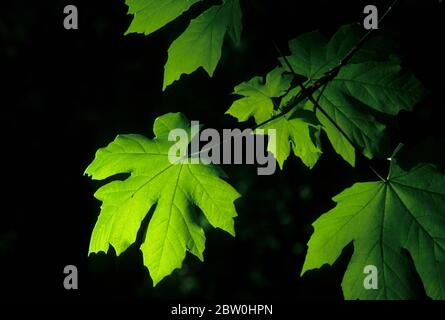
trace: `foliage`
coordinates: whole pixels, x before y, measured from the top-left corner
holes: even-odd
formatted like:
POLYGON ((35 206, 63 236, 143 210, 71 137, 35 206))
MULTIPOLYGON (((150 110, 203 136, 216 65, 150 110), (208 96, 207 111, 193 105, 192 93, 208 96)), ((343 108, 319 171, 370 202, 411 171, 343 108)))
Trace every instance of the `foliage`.
POLYGON ((398 153, 392 157, 389 176, 385 181, 358 183, 333 198, 337 206, 319 218, 314 224, 315 231, 308 244, 309 249, 302 272, 319 267, 326 263, 332 264, 338 257, 345 246, 351 242, 354 242, 354 253, 343 280, 342 286, 345 297, 349 299, 412 299, 418 296, 415 279, 409 257, 413 259, 415 267, 421 278, 428 295, 435 299, 445 299, 445 224, 443 208, 445 207, 445 176, 431 163, 421 163, 407 171, 398 165, 398 153), (380 271, 379 281, 383 284, 376 290, 366 290, 363 285, 363 268, 368 265, 375 265, 380 271), (409 252, 408 256, 403 249, 409 252))
MULTIPOLYGON (((309 32, 289 41, 290 55, 279 57, 279 64, 264 77, 255 77, 235 87, 234 94, 238 96, 226 113, 243 122, 253 118, 256 124, 255 129, 277 129, 276 146, 269 142, 268 150, 275 150, 275 156, 281 169, 292 151, 309 169, 315 166, 323 152, 322 135, 326 136, 336 152, 348 163, 355 167, 357 151, 367 159, 388 158, 389 152, 387 126, 396 120, 400 110, 411 111, 424 96, 424 86, 410 73, 401 67, 401 60, 393 54, 392 43, 382 36, 371 38, 363 37, 363 29, 356 25, 345 25, 328 41, 320 32, 309 32)), ((345 299, 407 299, 417 297, 415 273, 419 274, 427 294, 433 299, 445 299, 445 215, 444 175, 430 162, 418 162, 408 170, 400 165, 401 155, 399 147, 390 159, 390 171, 386 180, 377 173, 381 181, 358 183, 333 198, 338 205, 315 222, 302 273, 334 262, 349 243, 354 243, 354 252, 342 283, 345 299), (365 290, 363 286, 363 267, 374 264, 379 270, 379 286, 377 290, 365 290)), ((171 129, 188 127, 186 118, 181 114, 168 114, 156 119, 154 126, 155 138, 151 140, 137 135, 118 136, 109 146, 98 151, 95 159, 85 172, 93 178, 101 180, 124 172, 130 175, 124 181, 115 180, 101 187, 94 195, 104 203, 90 243, 90 252, 108 251, 110 243, 119 254, 135 242, 137 233, 150 208, 154 208, 142 247, 144 261, 155 284, 181 265, 187 249, 203 261, 204 233, 196 218, 195 206, 201 209, 210 224, 234 235, 233 219, 236 215, 234 202, 240 195, 220 177, 225 176, 217 166, 202 164, 168 163, 168 149, 173 144, 166 139, 171 129)), ((237 44, 241 39, 241 8, 238 0, 226 0, 201 13, 170 46, 164 77, 164 89, 185 74, 190 74, 202 66, 211 77, 221 56, 221 49, 226 33, 237 44)), ((200 0, 173 0, 160 2, 152 0, 125 0, 134 19, 127 32, 150 34, 177 18, 200 0)))
POLYGON ((103 202, 101 212, 92 235, 89 252, 94 253, 102 251, 107 252, 111 243, 118 255, 124 252, 135 240, 142 222, 150 209, 155 206, 141 249, 143 253, 144 261, 155 284, 181 265, 187 250, 202 260, 205 243, 204 231, 197 221, 197 214, 194 206, 200 208, 211 225, 234 235, 234 218, 237 214, 233 203, 239 196, 235 189, 219 177, 226 176, 218 167, 200 164, 191 164, 181 161, 171 164, 168 158, 169 151, 174 142, 167 140, 170 129, 182 128, 189 130, 188 121, 181 113, 165 115, 156 119, 154 126, 155 138, 151 140, 139 135, 120 135, 107 148, 99 149, 94 160, 85 172, 94 179, 101 180, 123 173, 131 174, 125 181, 115 180, 103 186, 95 193, 95 197, 103 202))
MULTIPOLYGON (((240 43, 242 30, 241 19, 242 15, 240 7, 239 0, 225 0, 221 5, 213 6, 191 21, 187 29, 171 45, 168 51, 168 60, 165 66, 164 81, 163 89, 179 79, 182 74, 190 74, 202 66, 211 77, 221 57, 221 50, 226 32, 235 44, 240 43)), ((126 2, 129 7, 129 13, 134 15, 134 19, 126 33, 143 33, 147 35, 162 27, 179 16, 200 0, 167 0, 160 3, 156 0, 127 0, 126 2)))
MULTIPOLYGON (((383 59, 382 54, 368 46, 358 51, 351 63, 341 68, 337 76, 324 87, 314 93, 323 112, 310 101, 307 105, 296 106, 295 109, 311 110, 321 124, 335 150, 351 165, 355 165, 355 149, 359 148, 362 153, 369 158, 385 156, 388 152, 385 137, 385 124, 378 121, 382 115, 396 115, 401 109, 410 110, 423 97, 423 87, 413 75, 401 71, 400 62, 393 57, 389 61, 389 56, 383 61, 374 61, 383 59)), ((321 79, 326 73, 339 64, 342 59, 360 38, 356 25, 343 26, 328 43, 318 31, 305 34, 289 42, 292 55, 286 58, 289 66, 281 59, 283 67, 306 78, 306 86, 312 85, 321 79)), ((313 153, 318 149, 319 143, 312 133, 312 144, 306 132, 304 140, 290 139, 295 147, 301 150, 297 155, 303 155, 302 161, 311 168, 317 160, 313 153), (307 154, 311 154, 310 159, 305 158, 307 154)), ((257 104, 256 114, 264 113, 269 116, 262 116, 258 124, 275 116, 273 109, 264 104, 257 104)), ((281 164, 288 156, 287 143, 283 143, 277 146, 277 158, 281 164)), ((229 113, 244 121, 246 109, 237 108, 233 111, 233 105, 229 113)), ((298 86, 283 98, 285 105, 301 92, 298 86)), ((298 118, 305 123, 306 112, 294 115, 292 119, 298 118)), ((284 119, 275 122, 277 131, 282 127, 284 119)), ((274 95, 268 95, 271 106, 274 95)), ((284 107, 280 105, 274 111, 279 111, 284 107)), ((275 126, 268 124, 268 129, 275 126)), ((260 84, 255 87, 260 90, 260 84)), ((307 125, 303 130, 308 131, 307 125)), ((251 86, 256 85, 251 81, 251 86)))

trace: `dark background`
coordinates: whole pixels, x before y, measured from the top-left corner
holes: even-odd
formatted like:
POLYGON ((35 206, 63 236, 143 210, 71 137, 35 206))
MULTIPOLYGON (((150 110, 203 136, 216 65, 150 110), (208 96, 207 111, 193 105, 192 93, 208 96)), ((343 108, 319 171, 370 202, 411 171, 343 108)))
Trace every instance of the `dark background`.
MULTIPOLYGON (((343 24, 362 21, 364 5, 376 4, 382 14, 390 1, 327 1, 242 0, 244 25, 242 46, 234 48, 229 42, 224 46, 222 59, 212 79, 201 70, 183 78, 162 93, 163 68, 169 45, 203 9, 210 6, 211 1, 194 6, 187 14, 150 36, 135 35, 123 36, 131 20, 123 0, 72 1, 7 1, 0 14, 1 121, 2 125, 1 154, 4 161, 2 176, 2 200, 0 220, 0 296, 73 298, 92 297, 144 297, 158 299, 342 299, 341 279, 353 249, 349 246, 335 265, 299 276, 306 251, 306 244, 312 232, 311 223, 322 213, 333 207, 332 197, 355 182, 377 179, 362 159, 354 169, 339 158, 324 138, 324 154, 314 169, 310 171, 293 155, 286 163, 285 169, 272 176, 257 176, 255 166, 224 166, 231 182, 243 196, 237 203, 236 239, 219 230, 208 229, 204 264, 188 254, 183 267, 154 288, 136 245, 117 259, 114 252, 87 257, 89 240, 101 204, 92 196, 98 184, 83 176, 84 169, 92 160, 96 150, 112 141, 118 133, 138 133, 151 136, 154 118, 164 113, 180 111, 212 128, 233 128, 239 126, 234 119, 223 115, 235 97, 230 95, 234 86, 257 75, 264 75, 277 64, 277 55, 272 40, 286 51, 287 41, 302 33, 318 29, 330 36, 343 24), (66 291, 63 287, 63 267, 70 263, 79 268, 79 291, 66 291), (79 30, 65 30, 63 8, 70 3, 79 8, 79 30)), ((444 5, 436 1, 401 1, 380 28, 393 37, 405 67, 413 71, 431 93, 410 113, 401 112, 398 127, 391 129, 391 141, 393 148, 399 141, 411 145, 430 137, 437 139, 445 136, 442 114, 444 106, 444 5)), ((373 165, 386 175, 387 163, 378 161, 373 165)))

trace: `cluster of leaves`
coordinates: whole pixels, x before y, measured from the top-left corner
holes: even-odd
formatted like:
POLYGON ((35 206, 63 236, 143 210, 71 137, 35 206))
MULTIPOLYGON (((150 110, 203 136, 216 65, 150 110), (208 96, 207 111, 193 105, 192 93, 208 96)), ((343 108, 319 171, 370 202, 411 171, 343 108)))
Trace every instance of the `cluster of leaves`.
MULTIPOLYGON (((264 77, 256 77, 237 86, 233 92, 239 97, 226 112, 241 122, 253 118, 259 129, 276 129, 277 137, 275 146, 269 142, 268 149, 273 151, 281 169, 292 151, 310 169, 316 164, 322 153, 321 135, 325 134, 335 150, 345 160, 354 167, 358 151, 369 159, 389 157, 386 127, 401 110, 411 110, 424 96, 423 85, 411 74, 403 70, 389 43, 377 36, 358 49, 346 65, 342 60, 360 40, 363 31, 357 25, 342 26, 328 42, 318 31, 305 34, 289 42, 290 55, 279 59, 280 64, 264 77), (338 71, 327 81, 319 85, 335 67, 338 71), (308 88, 316 88, 308 95, 308 88)), ((415 272, 419 274, 427 294, 434 299, 445 299, 445 175, 430 163, 419 163, 408 169, 399 165, 401 156, 399 148, 391 155, 389 176, 376 182, 357 183, 334 198, 337 206, 316 220, 302 272, 333 263, 349 243, 354 243, 354 252, 342 283, 345 299, 407 299, 416 297, 415 272), (374 264, 380 270, 378 290, 366 290, 363 285, 363 267, 374 264)), ((153 140, 137 135, 118 136, 110 145, 98 151, 95 159, 85 171, 94 179, 101 180, 122 173, 130 174, 127 179, 113 181, 101 187, 94 195, 104 203, 91 239, 90 253, 108 250, 111 244, 119 255, 134 242, 143 219, 154 208, 141 249, 146 265, 155 284, 181 266, 187 250, 202 260, 206 236, 197 218, 196 207, 200 209, 209 223, 234 235, 233 219, 236 215, 234 202, 239 196, 235 189, 222 179, 225 175, 218 166, 200 164, 170 163, 168 154, 173 142, 167 141, 170 129, 182 128, 190 131, 187 119, 181 114, 167 114, 155 120, 153 140)), ((203 12, 169 48, 169 59, 165 68, 164 88, 181 76, 202 66, 211 76, 220 57, 223 39, 226 31, 235 42, 240 41, 241 15, 238 0, 228 0, 203 12)), ((151 33, 177 17, 199 0, 165 0, 161 6, 157 0, 127 0, 129 11, 135 15, 128 32, 151 33)))
POLYGON ((295 154, 309 167, 313 167, 321 154, 319 137, 321 130, 325 132, 335 150, 349 163, 354 166, 356 148, 369 158, 389 156, 385 128, 391 117, 403 110, 411 110, 423 96, 422 84, 410 74, 402 71, 399 60, 384 50, 376 50, 375 41, 383 42, 379 37, 369 42, 355 54, 351 62, 341 68, 337 76, 314 94, 318 101, 305 100, 297 106, 290 105, 294 97, 300 94, 302 90, 300 86, 292 88, 290 76, 304 77, 304 86, 308 87, 316 83, 329 71, 338 65, 341 60, 361 38, 361 28, 356 25, 348 25, 340 28, 329 42, 318 31, 305 34, 289 42, 292 55, 281 59, 282 66, 267 75, 265 83, 258 77, 242 84, 235 89, 235 93, 245 96, 234 103, 227 112, 242 122, 253 116, 258 125, 270 119, 287 107, 292 109, 287 117, 281 117, 268 123, 264 128, 275 128, 278 132, 278 145, 276 157, 281 166, 290 154, 287 145, 291 142, 295 154), (281 97, 281 103, 274 105, 272 98, 281 97), (257 99, 262 99, 263 103, 256 103, 257 99))
MULTIPOLYGON (((171 45, 168 51, 168 60, 165 66, 164 81, 163 87, 164 89, 175 81, 180 79, 181 74, 189 74, 202 67, 211 77, 221 57, 221 51, 226 32, 235 44, 240 43, 242 28, 241 20, 242 16, 239 0, 224 0, 222 4, 213 6, 191 21, 187 28, 171 45)), ((161 28, 181 15, 196 3, 203 0, 125 0, 129 8, 128 14, 133 14, 134 18, 126 33, 142 33, 146 35, 150 34, 161 28)))
MULTIPOLYGON (((369 158, 388 156, 386 125, 402 110, 412 110, 415 104, 422 99, 424 90, 420 82, 411 74, 401 70, 400 61, 388 51, 375 49, 374 41, 384 42, 378 38, 369 42, 355 54, 351 62, 341 68, 337 75, 314 93, 317 99, 309 98, 296 105, 292 105, 293 99, 321 79, 331 70, 339 65, 343 58, 360 39, 359 26, 348 25, 342 27, 328 42, 318 31, 305 34, 289 42, 291 55, 280 60, 282 65, 269 73, 264 79, 257 77, 236 87, 235 93, 244 97, 233 103, 227 113, 243 122, 252 116, 260 128, 277 130, 277 145, 269 148, 274 154, 281 167, 290 154, 290 146, 297 157, 310 168, 314 166, 321 154, 320 133, 324 131, 336 152, 346 161, 354 166, 357 150, 369 158), (304 85, 292 86, 293 80, 300 81, 303 77, 304 85), (274 104, 278 96, 280 102, 274 104)), ((378 182, 358 183, 334 198, 338 206, 314 222, 314 233, 308 244, 308 251, 302 272, 335 262, 344 247, 354 242, 354 254, 345 275, 342 285, 345 297, 349 299, 407 299, 416 297, 415 281, 408 257, 402 249, 408 250, 429 296, 438 299, 445 299, 445 215, 443 209, 445 205, 445 176, 431 164, 420 164, 409 171, 405 171, 397 165, 397 151, 391 158, 391 168, 387 179, 378 182), (366 265, 375 265, 380 270, 378 290, 366 290, 363 285, 363 270, 366 265)))

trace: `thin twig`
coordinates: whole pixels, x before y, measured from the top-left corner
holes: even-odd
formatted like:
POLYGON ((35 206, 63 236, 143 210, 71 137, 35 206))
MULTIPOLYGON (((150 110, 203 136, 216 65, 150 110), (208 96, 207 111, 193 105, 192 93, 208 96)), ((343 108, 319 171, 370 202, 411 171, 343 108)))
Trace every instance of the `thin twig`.
POLYGON ((386 183, 387 181, 387 179, 383 178, 370 164, 369 168, 375 173, 373 174, 377 174, 375 175, 384 182, 386 183))
MULTIPOLYGON (((355 45, 340 61, 338 65, 333 69, 330 72, 338 73, 339 69, 340 69, 349 62, 358 50, 360 50, 375 30, 376 29, 370 29, 355 45)), ((394 0, 390 5, 383 15, 382 15, 378 21, 378 24, 382 23, 383 21, 386 17, 392 10, 399 0, 394 0)))

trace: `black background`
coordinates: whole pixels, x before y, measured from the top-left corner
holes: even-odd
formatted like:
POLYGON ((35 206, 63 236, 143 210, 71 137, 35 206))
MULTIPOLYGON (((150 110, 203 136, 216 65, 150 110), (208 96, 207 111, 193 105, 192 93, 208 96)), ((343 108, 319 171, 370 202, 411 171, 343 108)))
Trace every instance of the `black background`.
MULTIPOLYGON (((285 172, 279 171, 273 176, 257 176, 255 166, 225 166, 231 182, 244 197, 237 202, 236 239, 219 230, 208 230, 204 264, 188 254, 183 267, 154 288, 136 245, 117 259, 113 252, 87 257, 89 238, 101 206, 92 196, 98 185, 82 175, 96 150, 112 141, 118 133, 137 133, 152 136, 152 122, 161 114, 180 111, 212 128, 233 128, 239 126, 234 119, 223 115, 234 99, 230 94, 238 83, 268 72, 277 64, 277 55, 272 40, 285 50, 287 41, 302 33, 318 29, 330 36, 343 24, 363 21, 363 6, 375 3, 383 13, 390 1, 243 1, 243 44, 236 48, 227 42, 214 77, 210 78, 201 70, 183 78, 162 93, 163 70, 169 45, 204 8, 209 7, 212 1, 196 5, 187 14, 150 36, 123 35, 131 20, 123 0, 94 0, 90 1, 8 1, 1 10, 0 29, 1 121, 2 125, 1 154, 4 161, 2 177, 2 198, 0 228, 0 296, 51 298, 113 297, 210 300, 229 299, 342 299, 341 280, 353 247, 348 247, 335 265, 299 276, 306 251, 306 244, 312 232, 310 224, 322 213, 333 207, 332 197, 356 181, 377 180, 365 163, 358 163, 355 169, 341 160, 324 139, 325 153, 313 170, 308 170, 295 156, 286 161, 285 172), (79 290, 66 291, 63 287, 63 267, 70 263, 79 268, 79 290), (79 8, 79 30, 65 30, 63 8, 70 3, 79 8)), ((444 5, 436 1, 401 1, 380 27, 395 40, 404 66, 415 74, 429 90, 429 96, 410 113, 401 112, 398 127, 391 130, 391 143, 394 148, 400 141, 412 146, 428 137, 435 139, 444 137, 442 110, 444 106, 444 5)), ((387 163, 377 161, 374 165, 386 175, 387 163)))

